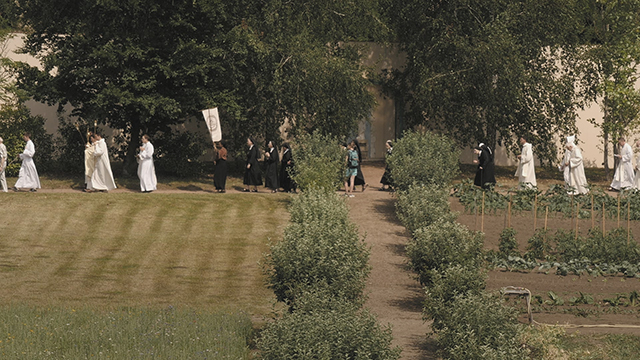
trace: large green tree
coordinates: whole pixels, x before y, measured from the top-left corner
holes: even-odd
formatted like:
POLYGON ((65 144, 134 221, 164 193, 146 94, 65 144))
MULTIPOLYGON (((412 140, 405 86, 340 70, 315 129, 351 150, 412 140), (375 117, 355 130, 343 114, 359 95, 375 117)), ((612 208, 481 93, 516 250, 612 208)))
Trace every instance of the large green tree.
POLYGON ((405 69, 389 74, 386 88, 395 97, 406 103, 405 121, 409 127, 419 124, 445 132, 464 145, 482 142, 492 145, 503 144, 515 151, 517 137, 526 133, 535 146, 537 155, 543 160, 552 161, 556 156, 555 139, 558 134, 574 133, 576 110, 580 101, 575 90, 576 74, 572 71, 576 60, 575 51, 580 39, 575 30, 581 21, 575 15, 575 2, 563 0, 478 0, 426 1, 410 0, 401 2, 389 0, 388 18, 396 33, 400 48, 408 55, 405 69))
POLYGON ((385 30, 377 15, 376 0, 359 0, 347 3, 335 1, 317 0, 304 3, 246 0, 227 2, 219 0, 55 0, 18 0, 22 19, 29 31, 24 51, 39 58, 42 68, 22 64, 18 66, 18 84, 37 100, 53 104, 72 104, 75 115, 122 130, 130 137, 126 161, 132 165, 141 132, 167 131, 169 125, 178 124, 202 109, 215 106, 220 108, 224 134, 238 145, 249 135, 272 139, 279 136, 279 127, 288 119, 293 133, 313 129, 342 136, 354 131, 358 122, 368 116, 374 103, 361 63, 362 54, 351 41, 380 37, 385 30))

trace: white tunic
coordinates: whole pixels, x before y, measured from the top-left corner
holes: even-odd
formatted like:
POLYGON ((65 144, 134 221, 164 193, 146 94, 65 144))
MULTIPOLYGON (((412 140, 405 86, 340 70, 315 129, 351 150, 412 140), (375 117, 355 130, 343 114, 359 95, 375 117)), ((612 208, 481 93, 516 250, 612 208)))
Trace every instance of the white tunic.
POLYGON ((574 189, 568 193, 572 194, 585 194, 589 192, 587 187, 588 185, 584 171, 583 157, 581 151, 579 147, 574 145, 573 149, 570 153, 569 167, 569 180, 568 185, 570 189, 572 188, 574 189))
POLYGON ((621 157, 620 157, 618 165, 615 172, 613 180, 611 184, 611 188, 618 190, 626 188, 632 188, 634 185, 634 178, 635 178, 632 165, 633 151, 631 147, 628 143, 625 143, 620 152, 621 157))
POLYGON ((519 177, 519 184, 520 188, 537 186, 532 148, 532 144, 526 142, 523 146, 520 161, 515 176, 519 177))
POLYGON ((564 179, 566 187, 567 186, 569 186, 570 182, 570 166, 564 165, 569 162, 571 157, 571 151, 567 149, 566 148, 565 153, 562 162, 563 163, 559 166, 559 170, 564 173, 563 174, 564 179))
POLYGON ((95 158, 94 154, 95 144, 88 144, 85 148, 85 153, 84 151, 85 157, 85 183, 87 184, 91 183, 91 179, 95 168, 95 158))
MULTIPOLYGON (((639 172, 640 164, 640 152, 639 152, 635 153, 635 161, 636 163, 635 168, 634 187, 636 189, 640 189, 640 170, 639 172)), ((637 148, 636 148, 636 152, 639 149, 637 148)))
POLYGON ((112 190, 116 188, 110 164, 107 145, 104 139, 101 139, 95 143, 94 155, 95 163, 94 171, 91 178, 91 182, 87 184, 89 189, 94 190, 112 190))
POLYGON ((33 157, 35 153, 35 148, 33 142, 29 139, 26 144, 25 149, 23 153, 19 155, 22 161, 22 165, 20 169, 18 179, 15 185, 16 188, 22 188, 37 189, 41 187, 36 167, 34 162, 33 157))
POLYGON ((140 180, 141 191, 152 191, 156 190, 157 186, 157 179, 156 177, 153 159, 154 148, 150 141, 143 144, 143 149, 138 156, 140 160, 137 173, 140 180))
POLYGON ((6 147, 4 144, 0 143, 0 188, 1 188, 3 192, 7 192, 8 190, 6 181, 5 172, 7 164, 7 152, 6 147))

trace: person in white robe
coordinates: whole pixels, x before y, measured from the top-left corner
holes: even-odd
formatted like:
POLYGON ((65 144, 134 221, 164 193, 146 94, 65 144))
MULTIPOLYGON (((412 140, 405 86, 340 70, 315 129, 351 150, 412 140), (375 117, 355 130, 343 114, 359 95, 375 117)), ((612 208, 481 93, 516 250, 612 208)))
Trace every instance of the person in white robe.
POLYGON ((633 150, 624 137, 620 137, 619 140, 620 150, 619 154, 614 154, 614 157, 619 159, 617 168, 615 172, 614 177, 609 189, 611 191, 619 191, 626 188, 632 188, 634 185, 634 181, 635 177, 632 164, 633 154, 633 150))
POLYGON ((569 179, 568 184, 569 194, 586 194, 589 192, 588 185, 584 171, 583 157, 580 148, 575 145, 575 136, 571 136, 567 138, 566 149, 570 151, 569 160, 564 163, 565 169, 569 169, 569 179))
POLYGON ((3 140, 0 136, 0 188, 1 186, 3 192, 8 192, 8 189, 6 181, 5 172, 7 164, 7 160, 8 156, 6 147, 3 142, 3 140))
POLYGON ((563 177, 565 182, 566 187, 568 187, 570 182, 570 168, 571 167, 564 165, 570 161, 571 153, 571 152, 565 145, 565 152, 563 158, 561 162, 558 166, 559 171, 563 173, 563 177))
POLYGON ((84 154, 85 156, 84 160, 85 170, 85 191, 89 190, 91 186, 91 180, 93 173, 95 169, 95 159, 94 155, 95 149, 95 145, 93 142, 94 138, 91 134, 88 138, 89 140, 85 146, 85 150, 84 154))
POLYGON ((633 149, 635 156, 635 164, 634 171, 635 169, 634 180, 634 184, 633 188, 638 189, 640 189, 640 174, 639 170, 640 166, 640 139, 639 139, 635 141, 635 143, 633 149))
POLYGON ((140 180, 141 192, 150 192, 157 189, 157 181, 153 159, 154 148, 148 136, 146 134, 142 136, 142 141, 143 145, 140 148, 140 152, 138 155, 139 161, 137 174, 140 180))
POLYGON ((115 189, 116 187, 110 164, 107 145, 104 139, 98 134, 94 134, 93 138, 94 140, 94 155, 95 165, 90 184, 88 184, 88 189, 91 191, 100 191, 104 192, 115 189))
POLYGON ((30 139, 30 133, 24 133, 23 138, 26 143, 24 151, 19 156, 22 162, 17 182, 14 186, 14 190, 23 189, 30 189, 31 192, 34 192, 41 187, 36 167, 32 157, 35 155, 35 147, 33 143, 30 139))
POLYGON ((515 176, 517 176, 519 180, 519 188, 521 189, 535 187, 537 186, 535 171, 534 161, 532 149, 532 145, 525 140, 524 136, 519 139, 521 145, 523 146, 521 154, 517 156, 519 160, 518 167, 515 176))

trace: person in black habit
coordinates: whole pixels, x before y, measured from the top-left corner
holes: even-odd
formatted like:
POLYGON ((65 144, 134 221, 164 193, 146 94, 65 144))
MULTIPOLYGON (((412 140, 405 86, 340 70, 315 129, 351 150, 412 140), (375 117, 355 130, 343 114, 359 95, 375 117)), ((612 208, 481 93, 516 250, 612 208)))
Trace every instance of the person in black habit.
POLYGON ((266 170, 265 175, 265 187, 270 188, 272 193, 276 193, 279 187, 277 165, 279 160, 279 154, 272 141, 269 141, 267 144, 268 149, 265 153, 266 170))
POLYGON ((391 140, 387 140, 385 144, 386 148, 385 169, 384 173, 380 181, 382 185, 379 190, 382 191, 386 191, 385 187, 386 185, 390 191, 391 189, 392 183, 390 170, 388 164, 388 160, 389 158, 392 154, 393 149, 391 140))
POLYGON ((494 171, 494 155, 489 147, 484 144, 485 143, 480 143, 474 150, 474 152, 479 158, 473 162, 478 164, 478 168, 476 174, 474 182, 475 185, 486 189, 490 187, 490 184, 494 184, 496 183, 494 171))
POLYGON ((258 149, 253 139, 249 138, 247 140, 247 146, 249 146, 247 156, 246 167, 243 184, 245 185, 244 192, 258 192, 257 187, 258 185, 262 185, 262 177, 258 160, 258 149), (253 189, 250 189, 252 185, 253 189))
POLYGON ((225 193, 226 184, 226 180, 228 172, 228 168, 227 161, 228 153, 226 148, 222 142, 218 142, 216 145, 217 152, 216 153, 216 157, 214 175, 214 184, 215 188, 218 193, 225 193))
POLYGON ((280 170, 280 184, 285 192, 295 192, 296 188, 294 181, 291 178, 290 172, 293 170, 293 164, 292 151, 290 147, 289 143, 285 142, 282 146, 282 156, 280 170))
POLYGON ((362 191, 363 193, 368 185, 365 180, 362 172, 361 169, 362 156, 358 141, 354 140, 355 146, 355 150, 357 151, 358 157, 357 176, 356 174, 354 185, 355 186, 361 185, 362 187, 362 191))

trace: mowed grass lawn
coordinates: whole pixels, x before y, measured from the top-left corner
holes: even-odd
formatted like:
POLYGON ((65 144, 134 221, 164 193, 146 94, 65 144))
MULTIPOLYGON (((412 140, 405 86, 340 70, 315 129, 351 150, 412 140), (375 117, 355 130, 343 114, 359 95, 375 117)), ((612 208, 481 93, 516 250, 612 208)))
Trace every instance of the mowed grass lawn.
POLYGON ((268 239, 278 240, 288 219, 286 208, 290 196, 283 194, 209 194, 173 193, 169 194, 111 193, 16 193, 0 194, 0 304, 25 304, 38 307, 88 307, 98 309, 114 309, 125 306, 160 308, 171 306, 184 306, 205 311, 243 311, 258 317, 269 312, 274 302, 274 295, 265 285, 259 262, 268 248, 268 239))

